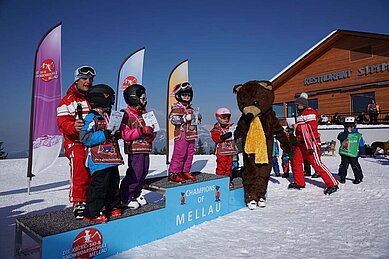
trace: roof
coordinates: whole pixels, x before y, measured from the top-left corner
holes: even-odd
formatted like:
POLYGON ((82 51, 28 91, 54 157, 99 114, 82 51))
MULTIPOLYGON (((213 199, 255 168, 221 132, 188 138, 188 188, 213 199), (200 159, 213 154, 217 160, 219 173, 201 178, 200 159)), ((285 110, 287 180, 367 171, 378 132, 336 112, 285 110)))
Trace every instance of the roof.
POLYGON ((280 72, 269 80, 272 82, 274 88, 276 88, 282 84, 286 80, 302 67, 306 65, 310 60, 319 55, 335 42, 344 36, 350 36, 367 37, 371 38, 389 40, 389 35, 385 34, 381 34, 355 31, 343 30, 338 29, 332 32, 300 56, 286 67, 280 72))

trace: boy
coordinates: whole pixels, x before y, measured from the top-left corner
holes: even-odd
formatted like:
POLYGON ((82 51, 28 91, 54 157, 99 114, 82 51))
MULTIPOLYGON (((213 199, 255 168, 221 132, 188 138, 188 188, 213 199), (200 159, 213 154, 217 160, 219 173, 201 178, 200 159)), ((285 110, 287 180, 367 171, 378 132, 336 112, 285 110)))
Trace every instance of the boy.
POLYGON ((89 114, 85 118, 85 124, 80 133, 80 140, 88 149, 87 164, 90 170, 92 177, 87 196, 86 207, 84 213, 84 220, 102 223, 107 222, 107 215, 103 214, 103 209, 105 206, 105 211, 112 217, 120 216, 121 212, 120 208, 119 183, 120 178, 118 169, 118 165, 123 164, 123 160, 119 150, 117 140, 121 138, 120 130, 113 135, 111 131, 107 129, 111 107, 114 103, 115 92, 107 85, 101 84, 87 90, 86 97, 91 107, 89 114))
POLYGON ((340 178, 340 183, 345 183, 349 164, 350 164, 354 174, 355 178, 353 182, 354 184, 358 184, 362 182, 363 176, 362 170, 358 160, 358 155, 365 156, 365 143, 361 133, 357 130, 354 117, 346 117, 344 124, 344 131, 338 134, 338 139, 341 143, 339 150, 339 153, 341 157, 341 161, 338 174, 340 178))

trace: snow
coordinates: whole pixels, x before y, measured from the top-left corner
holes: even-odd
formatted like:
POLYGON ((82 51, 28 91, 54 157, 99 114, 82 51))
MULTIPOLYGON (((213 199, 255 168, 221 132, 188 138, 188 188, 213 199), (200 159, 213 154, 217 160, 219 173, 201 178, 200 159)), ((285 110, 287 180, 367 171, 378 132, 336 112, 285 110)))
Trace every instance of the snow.
MULTIPOLYGON (((324 185, 321 179, 306 177, 307 187, 301 190, 288 190, 287 186, 290 180, 272 176, 269 183, 267 207, 251 211, 245 208, 219 218, 193 227, 187 230, 116 255, 110 258, 266 258, 389 258, 389 164, 388 157, 359 159, 364 173, 364 181, 358 185, 352 184, 353 174, 349 168, 348 180, 339 191, 329 196, 323 194, 324 185)), ((33 178, 31 195, 27 195, 26 182, 26 173, 27 159, 0 160, 0 210, 2 235, 0 241, 0 258, 12 258, 13 254, 15 218, 22 215, 62 209, 69 206, 68 199, 68 160, 60 157, 51 169, 33 178)), ((215 157, 205 156, 195 156, 194 169, 213 174, 215 167, 215 157)), ((150 176, 158 176, 166 173, 165 156, 151 156, 150 176)), ((332 172, 336 174, 340 160, 339 156, 334 157, 326 156, 322 159, 332 172)), ((124 177, 126 167, 121 165, 120 172, 124 177)))

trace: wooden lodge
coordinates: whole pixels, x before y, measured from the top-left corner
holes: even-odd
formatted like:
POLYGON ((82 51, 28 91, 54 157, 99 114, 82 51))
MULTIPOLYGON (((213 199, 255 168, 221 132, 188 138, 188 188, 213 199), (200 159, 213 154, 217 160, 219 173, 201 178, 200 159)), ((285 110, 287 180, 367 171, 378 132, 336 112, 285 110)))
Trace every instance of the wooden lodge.
POLYGON ((278 74, 271 79, 275 93, 274 109, 277 115, 281 119, 295 116, 295 107, 294 102, 301 92, 306 92, 309 97, 309 105, 318 110, 319 114, 325 114, 331 119, 337 111, 342 117, 351 115, 356 116, 366 111, 367 106, 371 99, 375 99, 381 111, 378 117, 378 123, 389 124, 389 35, 354 31, 336 30, 330 34, 293 62, 278 74))

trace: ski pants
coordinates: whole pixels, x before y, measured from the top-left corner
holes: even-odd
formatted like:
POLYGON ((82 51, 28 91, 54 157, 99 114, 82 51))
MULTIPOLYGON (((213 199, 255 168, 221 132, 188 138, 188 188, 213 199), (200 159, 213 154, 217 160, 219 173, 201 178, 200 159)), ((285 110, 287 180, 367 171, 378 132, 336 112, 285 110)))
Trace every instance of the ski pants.
POLYGON ((66 157, 69 159, 70 165, 70 184, 69 199, 71 203, 81 202, 85 202, 87 199, 87 194, 88 188, 90 184, 91 178, 90 171, 85 165, 87 157, 87 152, 85 147, 80 143, 70 143, 64 145, 66 157))
POLYGON ((136 199, 136 198, 140 196, 142 189, 144 185, 144 181, 148 173, 149 167, 149 153, 142 153, 140 154, 128 154, 128 168, 126 172, 126 175, 121 182, 120 187, 120 192, 121 200, 126 203, 136 199))
POLYGON ((222 155, 216 154, 216 161, 217 165, 216 170, 216 174, 219 175, 229 176, 231 175, 232 167, 233 155, 222 155))
POLYGON ((185 137, 185 133, 181 133, 180 138, 174 141, 174 147, 172 157, 169 168, 169 172, 176 173, 174 174, 185 172, 190 172, 194 154, 195 150, 195 140, 186 140, 185 137))
POLYGON ((355 179, 363 179, 363 175, 361 167, 358 161, 358 157, 350 157, 345 155, 341 155, 341 162, 339 168, 339 174, 338 172, 339 177, 344 178, 346 178, 349 165, 351 165, 351 167, 353 171, 355 179))
POLYGON ((91 183, 88 190, 88 194, 84 216, 90 218, 94 218, 98 217, 103 210, 104 206, 106 211, 111 211, 120 207, 120 203, 119 186, 120 177, 119 173, 118 166, 111 166, 113 167, 106 168, 102 170, 97 171, 92 174, 92 178, 91 183))
POLYGON ((305 158, 309 163, 313 167, 317 174, 319 174, 325 183, 327 187, 337 186, 338 182, 331 172, 324 164, 321 160, 319 150, 320 152, 319 148, 316 144, 316 149, 312 152, 308 151, 304 143, 300 143, 295 146, 295 152, 292 161, 292 169, 295 183, 300 186, 305 186, 304 172, 303 167, 303 162, 305 158))

